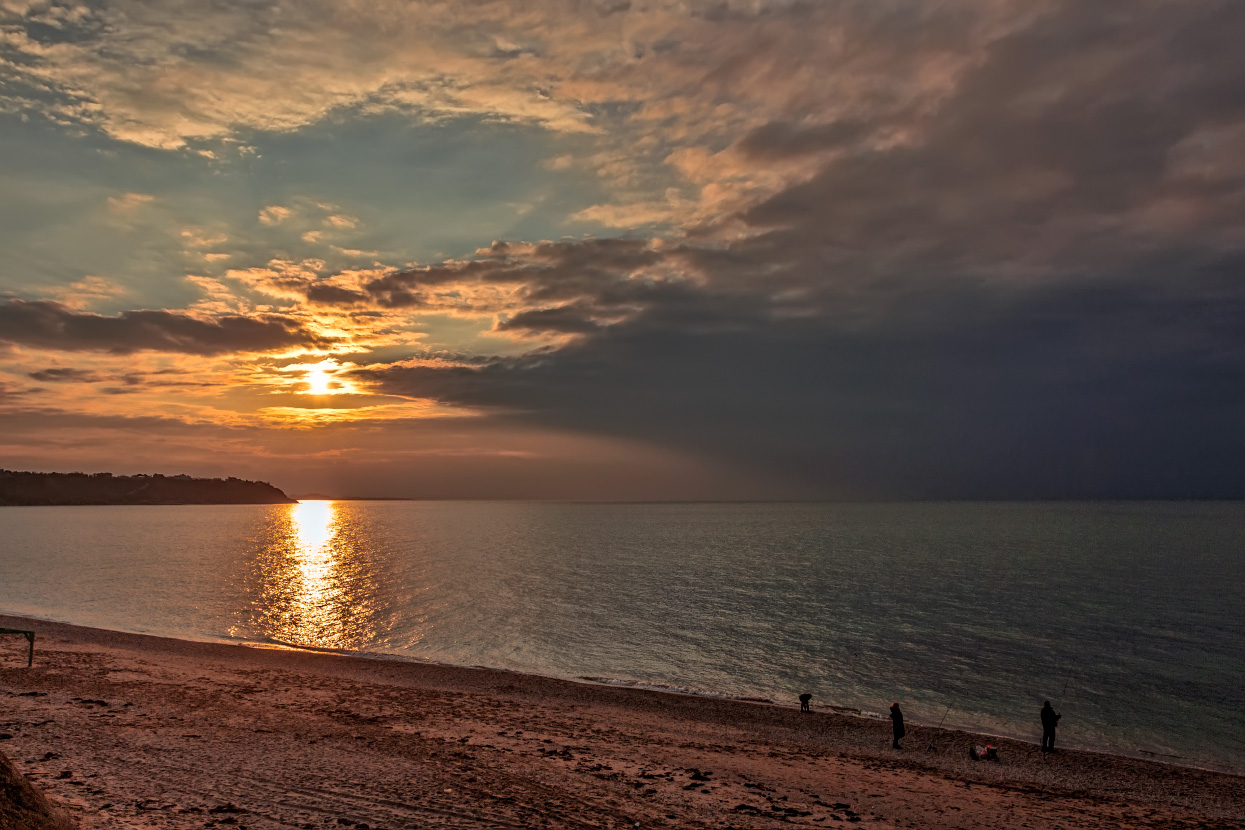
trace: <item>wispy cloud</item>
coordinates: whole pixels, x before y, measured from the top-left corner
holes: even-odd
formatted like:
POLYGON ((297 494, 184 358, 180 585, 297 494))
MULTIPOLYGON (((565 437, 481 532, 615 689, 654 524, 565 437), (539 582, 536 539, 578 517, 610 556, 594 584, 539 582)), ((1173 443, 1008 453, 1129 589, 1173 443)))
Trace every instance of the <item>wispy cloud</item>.
POLYGON ((88 308, 99 302, 125 297, 129 293, 126 288, 106 278, 95 276, 87 276, 66 286, 55 288, 49 292, 51 296, 67 307, 80 310, 88 308))
POLYGON ((98 381, 102 378, 95 372, 68 367, 52 367, 28 373, 29 377, 37 381, 59 383, 93 383, 98 381))

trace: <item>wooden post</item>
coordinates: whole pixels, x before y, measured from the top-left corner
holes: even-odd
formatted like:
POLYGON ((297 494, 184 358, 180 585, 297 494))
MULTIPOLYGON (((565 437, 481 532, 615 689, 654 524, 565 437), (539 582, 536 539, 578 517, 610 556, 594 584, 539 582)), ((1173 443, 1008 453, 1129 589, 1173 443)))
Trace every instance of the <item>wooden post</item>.
POLYGON ((35 636, 35 632, 27 630, 0 628, 0 634, 19 634, 24 636, 28 641, 28 663, 27 668, 33 667, 33 659, 35 636))

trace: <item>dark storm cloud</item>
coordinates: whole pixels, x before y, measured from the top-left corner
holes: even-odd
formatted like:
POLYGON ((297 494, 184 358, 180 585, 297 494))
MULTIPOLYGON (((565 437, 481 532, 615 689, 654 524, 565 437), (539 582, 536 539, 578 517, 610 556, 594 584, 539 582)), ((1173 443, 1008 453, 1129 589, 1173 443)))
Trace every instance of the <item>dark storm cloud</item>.
POLYGON ((74 311, 54 302, 11 300, 0 302, 0 341, 38 348, 72 351, 99 351, 121 354, 147 350, 205 355, 235 352, 261 351, 298 346, 323 346, 334 341, 308 331, 299 321, 277 315, 265 315, 256 317, 222 316, 209 321, 176 312, 159 310, 128 311, 114 317, 74 311))
POLYGON ((1235 425, 1245 413, 1245 332, 1236 322, 1245 309, 1243 292, 1207 290, 1203 297, 1117 283, 1016 293, 969 286, 928 296, 911 296, 876 325, 844 327, 816 317, 774 325, 767 315, 738 308, 713 327, 689 328, 684 315, 654 311, 584 338, 557 353, 496 362, 481 368, 390 367, 359 373, 385 391, 493 409, 497 417, 640 439, 731 461, 758 474, 798 479, 808 494, 865 497, 1243 496, 1245 439, 1235 425))
MULTIPOLYGON (((517 283, 549 305, 502 325, 581 334, 562 349, 476 367, 394 366, 359 373, 385 391, 484 408, 503 418, 635 438, 723 459, 761 474, 799 480, 811 495, 887 497, 1245 497, 1245 269, 1245 166, 1236 159, 1245 146, 1245 53, 1234 42, 1245 26, 1245 6, 1236 3, 1158 4, 1055 5, 989 47, 937 109, 816 125, 776 122, 748 133, 734 149, 753 161, 826 158, 812 175, 751 207, 738 217, 756 232, 720 246, 560 243, 545 250, 545 260, 497 246, 489 257, 468 266, 480 280, 517 283), (637 269, 678 265, 704 278, 702 282, 631 279, 637 269), (898 126, 907 131, 903 141, 877 139, 898 126)), ((388 276, 367 289, 377 297, 436 284, 444 272, 432 269, 388 276)))

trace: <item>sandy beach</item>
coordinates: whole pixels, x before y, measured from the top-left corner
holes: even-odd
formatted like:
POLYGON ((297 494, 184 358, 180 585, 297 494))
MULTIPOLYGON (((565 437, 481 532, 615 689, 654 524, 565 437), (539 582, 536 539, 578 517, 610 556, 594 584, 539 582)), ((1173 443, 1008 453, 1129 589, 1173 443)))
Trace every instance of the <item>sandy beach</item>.
POLYGON ((0 638, 0 751, 84 829, 213 827, 260 828, 550 827, 554 828, 831 826, 856 823, 875 828, 1070 828, 1093 827, 1230 828, 1245 826, 1245 778, 1090 752, 1063 750, 1045 759, 1035 744, 997 739, 1001 763, 972 762, 966 753, 982 737, 910 723, 903 751, 890 749, 889 722, 787 706, 699 697, 566 681, 497 671, 183 641, 0 616, 0 627, 35 629, 37 637, 34 668, 25 668, 25 639, 0 638))

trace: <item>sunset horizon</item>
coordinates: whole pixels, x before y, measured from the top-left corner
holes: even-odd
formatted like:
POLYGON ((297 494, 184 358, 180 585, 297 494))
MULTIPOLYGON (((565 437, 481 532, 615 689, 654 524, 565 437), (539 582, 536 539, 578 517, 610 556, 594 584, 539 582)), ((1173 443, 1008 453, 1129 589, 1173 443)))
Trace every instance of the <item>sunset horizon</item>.
POLYGON ((1245 113, 1236 94, 1245 71, 1229 39, 1245 22, 1234 3, 1086 8, 1060 3, 567 2, 367 5, 3 2, 0 210, 0 456, 11 469, 181 473, 268 480, 289 491, 401 497, 643 500, 1245 498, 1245 326, 1245 235, 1245 113))
POLYGON ((1245 826, 1245 0, 0 0, 0 696, 9 711, 0 736, 0 830, 235 827, 239 830, 814 828, 1065 830, 1245 826))

